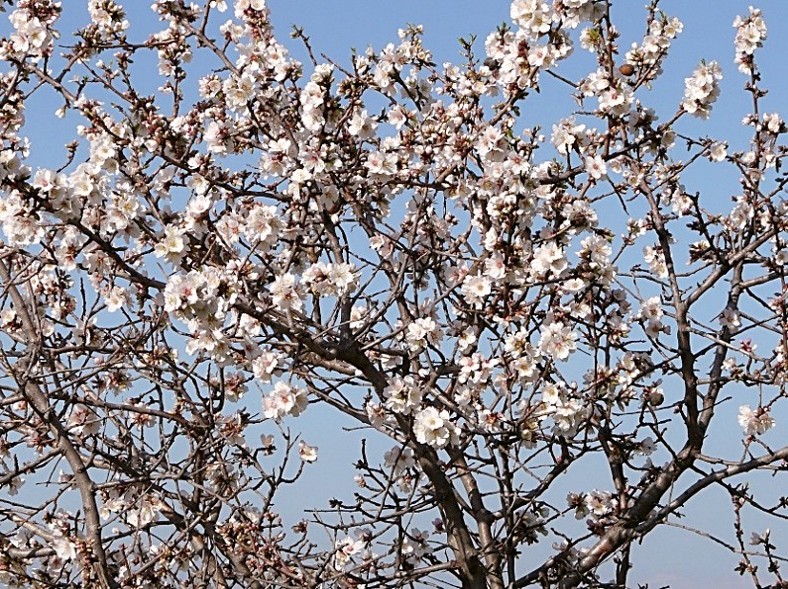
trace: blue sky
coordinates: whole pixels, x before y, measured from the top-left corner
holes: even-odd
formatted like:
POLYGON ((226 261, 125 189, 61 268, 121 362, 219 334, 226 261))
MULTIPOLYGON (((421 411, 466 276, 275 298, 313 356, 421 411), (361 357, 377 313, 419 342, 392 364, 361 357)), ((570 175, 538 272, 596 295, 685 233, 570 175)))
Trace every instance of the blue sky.
MULTIPOLYGON (((482 56, 484 37, 502 22, 508 20, 509 2, 494 0, 482 2, 467 0, 268 0, 279 40, 305 61, 302 47, 288 35, 293 24, 303 27, 317 54, 324 53, 340 63, 348 63, 351 46, 362 51, 370 44, 377 49, 397 40, 397 29, 409 23, 425 25, 425 45, 432 50, 437 63, 460 60, 457 38, 476 34, 478 53, 482 56)), ((665 68, 666 72, 649 96, 651 105, 665 117, 673 113, 683 94, 683 81, 702 59, 719 61, 723 69, 722 97, 714 107, 711 121, 687 124, 685 130, 732 140, 732 147, 745 148, 749 133, 738 124, 750 106, 749 96, 741 90, 745 80, 733 63, 733 18, 738 14, 746 14, 750 1, 674 0, 660 3, 665 12, 684 21, 684 30, 676 42, 665 68)), ((737 558, 707 541, 668 528, 634 549, 635 569, 632 581, 648 582, 651 588, 669 584, 675 589, 715 585, 720 589, 752 586, 747 579, 737 578, 732 570, 737 558), (700 560, 716 562, 712 572, 696 563, 700 560)), ((359 433, 347 433, 342 446, 353 450, 346 454, 330 452, 337 444, 339 424, 332 421, 332 413, 316 409, 305 416, 309 429, 308 441, 321 447, 320 461, 310 467, 305 483, 320 492, 315 501, 333 496, 352 498, 352 463, 357 457, 359 433)), ((766 111, 777 111, 788 102, 784 58, 788 33, 788 4, 783 0, 769 0, 755 4, 763 9, 770 35, 759 57, 765 86, 770 92, 764 101, 766 111)), ((59 146, 75 138, 75 118, 53 127, 51 113, 60 105, 44 95, 30 106, 25 134, 33 141, 31 165, 55 165, 63 159, 59 146)), ((532 98, 525 115, 541 122, 547 130, 561 117, 569 115, 575 106, 567 92, 545 78, 543 93, 532 98)), ((631 42, 641 40, 645 19, 644 0, 620 0, 613 2, 613 16, 622 33, 620 44, 622 56, 631 42)), ((690 505, 695 515, 685 523, 701 527, 713 527, 731 536, 730 509, 726 496, 712 492, 703 505, 690 505)), ((702 173, 688 177, 691 189, 719 191, 721 199, 728 199, 737 189, 735 176, 706 177, 702 173)), ((144 37, 159 26, 148 9, 150 1, 126 0, 125 4, 133 27, 144 37)), ((60 27, 65 39, 69 29, 86 24, 84 4, 74 0, 62 0, 66 14, 60 27)), ((577 80, 593 68, 593 58, 579 48, 561 72, 577 80)), ((293 514, 311 502, 305 485, 301 494, 285 499, 282 509, 293 514)), ((595 478, 593 473, 579 473, 579 478, 595 478)))

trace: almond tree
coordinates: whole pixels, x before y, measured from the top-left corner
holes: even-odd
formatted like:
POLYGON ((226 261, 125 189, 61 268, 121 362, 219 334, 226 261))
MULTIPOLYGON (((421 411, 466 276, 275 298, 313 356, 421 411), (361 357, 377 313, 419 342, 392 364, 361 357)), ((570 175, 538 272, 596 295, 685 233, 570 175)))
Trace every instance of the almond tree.
POLYGON ((6 0, 9 23, 0 44, 0 223, 0 340, 0 582, 10 587, 465 587, 628 587, 639 543, 716 488, 731 496, 734 542, 695 529, 739 557, 738 571, 759 587, 785 587, 776 535, 747 523, 753 513, 785 528, 788 499, 773 494, 785 481, 788 453, 774 428, 788 373, 788 308, 784 120, 761 109, 766 92, 755 58, 768 30, 758 9, 735 21, 735 65, 700 61, 688 66, 682 102, 649 106, 666 57, 683 25, 653 2, 643 13, 646 33, 632 48, 621 47, 608 0, 514 0, 509 20, 481 42, 462 42, 462 63, 435 64, 418 25, 401 29, 398 42, 353 55, 351 68, 315 55, 305 32, 294 32, 309 58, 300 64, 275 37, 264 0, 158 0, 151 6, 161 32, 142 38, 114 0, 88 0, 91 24, 73 34, 58 27, 71 2, 6 0), (318 498, 299 522, 279 512, 311 463, 330 453, 344 454, 357 472, 342 499, 318 498), (723 74, 741 77, 751 101, 749 145, 690 133, 688 121, 711 116, 723 74), (53 169, 35 164, 25 130, 49 118, 30 102, 42 95, 58 102, 62 128, 78 130, 65 161, 53 169), (578 100, 576 113, 529 128, 522 113, 547 78, 578 100), (735 171, 741 180, 737 195, 686 188, 694 169, 735 171), (315 448, 304 425, 319 404, 336 414, 337 446, 315 448), (569 69, 573 50, 594 54, 597 68, 578 77, 569 69), (340 442, 342 424, 362 429, 366 441, 358 450, 340 442), (588 486, 567 488, 563 474, 588 472, 588 486), (154 59, 158 64, 157 90, 141 71, 154 59), (773 476, 772 489, 750 483, 758 470, 773 476), (709 447, 716 436, 729 440, 733 455, 709 447))

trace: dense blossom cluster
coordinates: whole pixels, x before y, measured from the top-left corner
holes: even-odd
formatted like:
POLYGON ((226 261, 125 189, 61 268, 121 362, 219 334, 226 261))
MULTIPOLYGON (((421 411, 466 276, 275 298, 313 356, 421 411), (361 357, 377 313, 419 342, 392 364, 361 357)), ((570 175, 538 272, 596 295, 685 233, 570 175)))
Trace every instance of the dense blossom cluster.
POLYGON ((694 71, 693 75, 685 80, 685 92, 682 107, 688 113, 701 118, 708 118, 712 105, 719 96, 719 81, 723 77, 718 63, 713 61, 707 64, 702 64, 694 71))
POLYGON ((767 28, 760 9, 750 7, 748 16, 737 16, 733 23, 736 30, 735 44, 736 56, 735 60, 740 72, 745 74, 749 74, 753 73, 753 58, 755 50, 762 45, 767 35, 767 28))
MULTIPOLYGON (((317 57, 305 32, 294 31, 309 58, 302 64, 276 39, 265 0, 154 1, 159 28, 141 41, 117 1, 89 0, 89 23, 72 38, 58 28, 63 5, 51 0, 18 0, 0 43, 0 229, 0 360, 0 582, 13 587, 391 587, 415 584, 474 587, 607 585, 599 566, 616 558, 616 586, 626 586, 631 545, 687 507, 695 494, 717 483, 734 499, 737 538, 745 534, 740 506, 780 515, 726 479, 758 469, 784 471, 788 449, 775 447, 788 368, 788 209, 784 118, 765 109, 755 55, 767 36, 760 10, 735 19, 735 62, 747 80, 753 110, 742 121, 751 143, 690 135, 684 121, 709 118, 722 90, 724 61, 703 61, 686 77, 680 105, 646 106, 673 43, 685 25, 651 5, 642 38, 622 49, 611 3, 598 0, 513 0, 505 23, 476 46, 463 41, 464 63, 436 64, 416 24, 400 30, 397 41, 355 53, 349 67, 317 57), (25 100, 44 87, 62 102, 56 114, 77 131, 63 166, 39 167, 26 129, 25 100), (365 438, 354 466, 355 496, 334 498, 300 520, 304 479, 337 454, 360 428, 365 438), (534 92, 570 92, 580 106, 545 125, 523 114, 534 92), (740 175, 728 199, 702 193, 687 170, 702 166, 740 175), (159 87, 154 91, 135 79, 134 62, 157 64, 159 87), (521 547, 550 538, 551 557, 528 563, 521 547), (588 480, 567 497, 556 481, 570 468, 588 480), (578 44, 595 63, 580 74, 569 62, 578 44), (706 442, 719 431, 737 439, 734 453, 706 442), (320 441, 336 428, 335 448, 320 441)), ((762 552, 738 551, 758 587, 757 556, 777 571, 772 546, 762 552)))

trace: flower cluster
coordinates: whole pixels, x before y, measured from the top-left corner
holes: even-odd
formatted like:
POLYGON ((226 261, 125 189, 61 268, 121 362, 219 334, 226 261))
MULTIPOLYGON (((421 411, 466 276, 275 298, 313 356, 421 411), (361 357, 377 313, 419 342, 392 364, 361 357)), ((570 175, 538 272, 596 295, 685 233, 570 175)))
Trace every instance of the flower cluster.
POLYGON ((722 72, 716 61, 712 61, 707 64, 703 63, 696 68, 692 76, 685 79, 685 92, 681 107, 688 113, 703 119, 708 118, 713 104, 719 96, 720 91, 719 82, 722 78, 722 72))
POLYGON ((302 275, 302 283, 312 292, 320 296, 342 296, 348 292, 356 283, 357 277, 354 266, 351 264, 342 263, 336 264, 328 264, 319 262, 311 266, 304 271, 302 275))
POLYGON ((434 551, 428 542, 430 534, 415 527, 410 530, 403 540, 399 548, 400 552, 409 565, 416 566, 424 557, 429 555, 434 551))
POLYGON ((352 564, 354 559, 358 554, 363 553, 367 543, 362 539, 354 539, 351 537, 346 537, 335 543, 334 560, 333 565, 336 569, 341 571, 352 564))
POLYGON ((613 497, 610 492, 595 490, 584 494, 570 493, 567 497, 567 502, 570 507, 574 508, 575 518, 582 519, 590 515, 595 518, 600 518, 610 514, 613 510, 613 497))
POLYGON ((635 70, 648 81, 655 79, 661 72, 661 62, 667 54, 672 41, 683 31, 683 25, 679 19, 662 14, 658 17, 654 18, 649 22, 648 31, 641 44, 633 43, 626 55, 627 64, 633 65, 635 70))
POLYGON ((569 326, 560 321, 555 321, 546 325, 541 334, 539 342, 539 347, 542 353, 556 360, 560 360, 564 361, 568 359, 570 354, 576 349, 576 341, 578 337, 569 326))
POLYGON ((397 376, 392 379, 383 391, 383 395, 385 398, 385 405, 387 409, 395 413, 402 414, 409 414, 416 411, 420 407, 423 394, 422 388, 417 384, 412 376, 407 376, 403 378, 397 376))
POLYGON ((448 445, 456 445, 459 441, 459 428, 451 419, 447 410, 439 410, 434 407, 428 407, 421 410, 415 415, 413 429, 414 434, 417 441, 422 444, 426 444, 438 448, 442 448, 448 445))
POLYGON ((771 429, 775 426, 775 421, 766 408, 760 407, 754 410, 748 405, 742 405, 739 409, 738 420, 739 424, 747 435, 760 435, 771 429))
POLYGON ((263 399, 264 417, 271 419, 280 419, 287 415, 297 417, 307 408, 308 402, 307 392, 301 388, 292 386, 282 381, 278 381, 274 386, 274 389, 263 399))
POLYGON ((639 318, 645 321, 645 333, 650 337, 654 338, 663 332, 669 335, 670 331, 670 327, 662 323, 662 318, 664 313, 660 297, 651 297, 643 301, 639 314, 639 318))
POLYGON ((540 421, 551 418, 553 422, 553 430, 560 435, 571 436, 578 432, 586 422, 591 412, 591 408, 586 404, 582 398, 562 384, 548 384, 542 392, 538 415, 540 421))
POLYGON ((48 57, 52 52, 54 39, 56 34, 52 28, 61 11, 60 2, 46 1, 23 3, 8 16, 9 20, 15 31, 0 49, 0 54, 6 59, 12 56, 23 59, 28 57, 36 61, 44 57, 48 57))
POLYGON ((751 74, 753 71, 753 54, 758 47, 761 47, 767 35, 767 28, 760 9, 749 7, 749 14, 745 17, 737 16, 733 23, 733 27, 736 28, 735 47, 736 54, 735 61, 740 72, 746 74, 751 74))
POLYGON ((412 491, 415 478, 414 473, 417 464, 413 450, 407 447, 395 447, 388 451, 384 455, 384 463, 387 468, 391 469, 392 475, 400 490, 408 493, 412 491))

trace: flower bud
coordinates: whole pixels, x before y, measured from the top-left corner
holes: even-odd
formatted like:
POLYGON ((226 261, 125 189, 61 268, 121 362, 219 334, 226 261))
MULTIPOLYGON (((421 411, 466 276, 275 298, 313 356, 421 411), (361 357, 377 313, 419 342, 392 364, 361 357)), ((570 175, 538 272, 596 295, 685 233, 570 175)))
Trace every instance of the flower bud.
POLYGON ((662 404, 664 400, 664 395, 660 389, 654 389, 647 392, 646 397, 647 401, 651 406, 656 407, 662 404))

